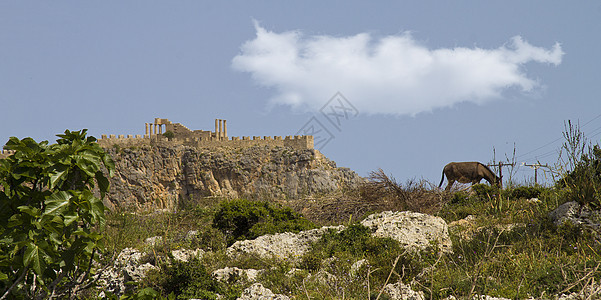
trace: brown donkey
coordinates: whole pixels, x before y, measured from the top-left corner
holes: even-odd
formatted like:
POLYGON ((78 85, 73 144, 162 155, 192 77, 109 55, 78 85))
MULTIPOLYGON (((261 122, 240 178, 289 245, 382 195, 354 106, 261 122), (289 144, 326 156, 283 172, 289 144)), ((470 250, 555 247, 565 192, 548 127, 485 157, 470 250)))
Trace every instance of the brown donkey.
POLYGON ((451 162, 444 167, 441 181, 439 185, 439 189, 442 185, 446 174, 448 184, 445 190, 449 190, 456 180, 461 183, 472 183, 472 185, 478 183, 483 179, 487 180, 492 185, 499 185, 501 179, 485 165, 479 162, 451 162))

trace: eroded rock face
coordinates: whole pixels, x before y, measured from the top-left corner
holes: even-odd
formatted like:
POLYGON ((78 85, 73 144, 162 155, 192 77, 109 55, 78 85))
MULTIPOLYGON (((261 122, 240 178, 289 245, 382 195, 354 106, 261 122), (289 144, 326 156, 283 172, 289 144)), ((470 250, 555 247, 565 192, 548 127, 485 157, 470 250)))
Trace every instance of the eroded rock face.
POLYGON ((404 211, 405 212, 398 212, 387 211, 375 214, 369 216, 360 223, 371 229, 374 236, 381 237, 388 237, 397 240, 402 246, 411 251, 417 251, 426 249, 434 244, 438 245, 439 249, 444 252, 448 252, 452 251, 452 244, 448 232, 448 227, 446 223, 442 218, 420 213, 404 211))
POLYGON ((128 148, 110 148, 106 149, 115 162, 116 174, 111 180, 111 188, 104 203, 110 208, 131 208, 139 210, 175 209, 180 202, 196 200, 208 196, 241 197, 261 196, 282 199, 296 198, 319 193, 329 193, 346 186, 355 186, 365 180, 347 168, 338 168, 334 162, 329 160, 316 150, 297 150, 281 147, 255 147, 240 149, 225 148, 216 150, 200 149, 186 146, 185 145, 146 145, 128 148))

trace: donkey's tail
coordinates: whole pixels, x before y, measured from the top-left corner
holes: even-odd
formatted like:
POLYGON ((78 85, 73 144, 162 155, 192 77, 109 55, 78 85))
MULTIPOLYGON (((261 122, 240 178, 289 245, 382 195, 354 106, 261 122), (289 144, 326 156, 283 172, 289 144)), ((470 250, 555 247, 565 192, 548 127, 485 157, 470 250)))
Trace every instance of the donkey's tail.
POLYGON ((439 188, 441 187, 444 181, 445 173, 444 175, 444 170, 443 168, 442 177, 440 183, 438 187, 439 188))

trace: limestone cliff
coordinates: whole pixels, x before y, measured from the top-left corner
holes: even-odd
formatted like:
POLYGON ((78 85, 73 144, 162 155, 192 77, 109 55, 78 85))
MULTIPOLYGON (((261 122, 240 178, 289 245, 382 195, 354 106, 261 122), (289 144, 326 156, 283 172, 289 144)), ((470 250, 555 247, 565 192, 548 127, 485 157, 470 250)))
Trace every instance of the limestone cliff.
POLYGON ((166 143, 159 145, 143 145, 125 148, 110 147, 105 150, 112 156, 116 166, 116 173, 111 182, 110 192, 104 202, 110 209, 123 208, 142 210, 165 209, 174 209, 180 204, 210 196, 280 199, 298 198, 312 195, 329 193, 345 187, 355 186, 364 180, 348 168, 338 168, 334 162, 326 158, 317 150, 296 150, 284 147, 266 147, 203 149, 180 145, 170 145, 166 143))

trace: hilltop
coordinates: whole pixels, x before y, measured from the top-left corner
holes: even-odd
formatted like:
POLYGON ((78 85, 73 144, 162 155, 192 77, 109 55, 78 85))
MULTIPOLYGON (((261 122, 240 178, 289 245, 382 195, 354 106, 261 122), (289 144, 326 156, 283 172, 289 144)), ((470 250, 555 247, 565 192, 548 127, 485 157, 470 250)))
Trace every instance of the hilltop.
POLYGON ((347 188, 356 188, 365 180, 349 169, 337 167, 335 162, 327 158, 316 149, 295 149, 291 147, 267 146, 255 146, 243 148, 222 147, 209 149, 164 142, 150 145, 123 147, 116 145, 105 149, 113 158, 116 168, 116 174, 111 180, 111 185, 105 204, 113 210, 120 208, 148 211, 153 210, 172 210, 211 197, 286 200, 331 193, 347 188))

